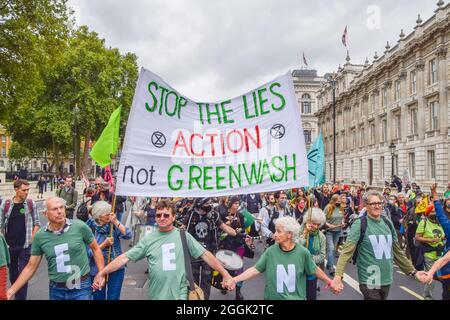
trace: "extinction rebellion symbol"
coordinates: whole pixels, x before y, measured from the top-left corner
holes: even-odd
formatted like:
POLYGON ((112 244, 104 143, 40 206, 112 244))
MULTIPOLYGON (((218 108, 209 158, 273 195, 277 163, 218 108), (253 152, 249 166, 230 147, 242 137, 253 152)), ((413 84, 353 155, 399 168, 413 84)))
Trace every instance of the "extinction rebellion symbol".
POLYGON ((162 148, 166 143, 166 138, 163 133, 157 131, 152 134, 151 141, 154 146, 158 148, 162 148))
POLYGON ((275 124, 270 130, 270 132, 271 136, 275 139, 281 139, 285 134, 285 127, 281 124, 275 124))

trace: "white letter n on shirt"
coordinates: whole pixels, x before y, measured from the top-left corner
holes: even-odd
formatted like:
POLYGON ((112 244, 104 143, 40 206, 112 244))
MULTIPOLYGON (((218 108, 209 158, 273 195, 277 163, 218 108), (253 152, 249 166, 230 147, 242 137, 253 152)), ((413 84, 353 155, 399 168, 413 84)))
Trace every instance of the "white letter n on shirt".
POLYGON ((277 292, 279 293, 283 293, 284 291, 284 286, 285 284, 289 293, 295 292, 296 284, 296 277, 295 266, 294 264, 290 264, 286 267, 288 267, 288 271, 286 273, 286 270, 283 265, 279 264, 277 266, 277 292))
POLYGON ((176 266, 175 259, 176 259, 174 249, 175 249, 175 245, 174 243, 171 243, 167 244, 163 244, 162 247, 162 254, 163 260, 162 267, 163 271, 174 271, 176 270, 176 266))

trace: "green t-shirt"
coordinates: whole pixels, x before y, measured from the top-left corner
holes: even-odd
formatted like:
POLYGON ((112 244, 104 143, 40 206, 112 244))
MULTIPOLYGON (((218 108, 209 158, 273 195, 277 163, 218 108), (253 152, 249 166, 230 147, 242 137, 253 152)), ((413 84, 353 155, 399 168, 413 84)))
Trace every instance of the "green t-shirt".
POLYGON ((450 198, 450 190, 447 190, 444 194, 444 199, 446 199, 450 198))
MULTIPOLYGON (((442 227, 438 224, 431 221, 432 220, 421 220, 416 230, 416 234, 421 234, 425 238, 438 238, 442 241, 435 243, 428 243, 431 247, 436 247, 439 245, 443 245, 444 243, 441 239, 445 236, 442 227)), ((431 251, 433 252, 428 252, 424 253, 424 257, 433 260, 437 260, 438 258, 436 251, 431 251)))
POLYGON ((77 220, 67 220, 72 223, 67 231, 61 234, 56 234, 50 231, 46 231, 46 228, 41 228, 36 234, 32 244, 31 255, 36 256, 40 256, 45 255, 48 265, 48 276, 51 281, 60 282, 65 282, 70 279, 76 279, 89 273, 90 271, 88 255, 86 245, 91 244, 94 239, 94 235, 88 226, 84 222, 77 220))
MULTIPOLYGON (((335 208, 332 213, 332 215, 328 218, 327 216, 326 222, 330 224, 337 225, 341 225, 342 222, 344 218, 344 215, 340 212, 339 208, 335 208)), ((329 229, 332 231, 337 231, 335 232, 341 231, 342 228, 340 227, 336 227, 338 228, 329 229)), ((326 213, 328 208, 328 204, 326 208, 325 206, 324 212, 326 213)))
MULTIPOLYGON (((397 241, 397 237, 396 233, 392 234, 391 230, 381 217, 378 221, 367 215, 367 227, 364 238, 360 246, 356 262, 357 266, 359 283, 364 284, 370 287, 375 286, 392 284, 393 272, 393 244, 397 241)), ((356 245, 358 242, 360 235, 361 222, 359 218, 352 224, 347 241, 356 245)))
POLYGON ((275 244, 270 247, 265 251, 254 267, 261 273, 266 271, 265 277, 266 281, 264 296, 264 300, 306 300, 306 276, 316 274, 317 268, 309 251, 302 246, 297 244, 291 251, 287 252, 282 251, 279 245, 275 244))
MULTIPOLYGON (((160 232, 157 229, 143 238, 135 247, 126 252, 126 255, 130 260, 135 261, 146 258, 149 266, 149 286, 148 297, 152 300, 187 300, 188 282, 186 275, 184 256, 180 232, 176 228, 169 232, 160 232)), ((190 254, 194 258, 198 258, 207 250, 187 232, 186 232, 187 243, 190 254)))
POLYGON ((9 250, 5 239, 3 235, 3 234, 0 233, 0 267, 2 267, 9 264, 10 262, 9 250))

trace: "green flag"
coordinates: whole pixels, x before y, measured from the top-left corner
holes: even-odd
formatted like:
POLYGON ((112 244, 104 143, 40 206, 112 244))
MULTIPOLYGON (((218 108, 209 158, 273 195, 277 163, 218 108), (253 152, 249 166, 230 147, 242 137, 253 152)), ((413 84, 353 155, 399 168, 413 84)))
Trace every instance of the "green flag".
POLYGON ((307 156, 308 160, 309 183, 309 187, 314 187, 321 184, 325 183, 325 158, 324 145, 322 137, 322 133, 319 133, 319 136, 318 136, 308 152, 307 156))
POLYGON ((121 106, 112 113, 109 120, 107 125, 94 145, 90 153, 91 158, 95 160, 102 168, 108 165, 112 162, 111 156, 117 152, 118 148, 120 122, 121 106))
POLYGON ((253 215, 246 209, 245 208, 241 210, 241 214, 243 215, 244 219, 244 228, 246 228, 250 226, 254 223, 255 219, 253 215))

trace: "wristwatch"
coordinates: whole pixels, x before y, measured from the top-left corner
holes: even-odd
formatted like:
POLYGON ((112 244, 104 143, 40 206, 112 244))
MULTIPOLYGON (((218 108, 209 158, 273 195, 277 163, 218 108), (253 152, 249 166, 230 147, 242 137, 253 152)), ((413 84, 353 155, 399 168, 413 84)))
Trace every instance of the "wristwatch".
POLYGON ((415 271, 412 271, 409 275, 413 277, 415 277, 415 276, 417 272, 417 270, 413 270, 415 271))

